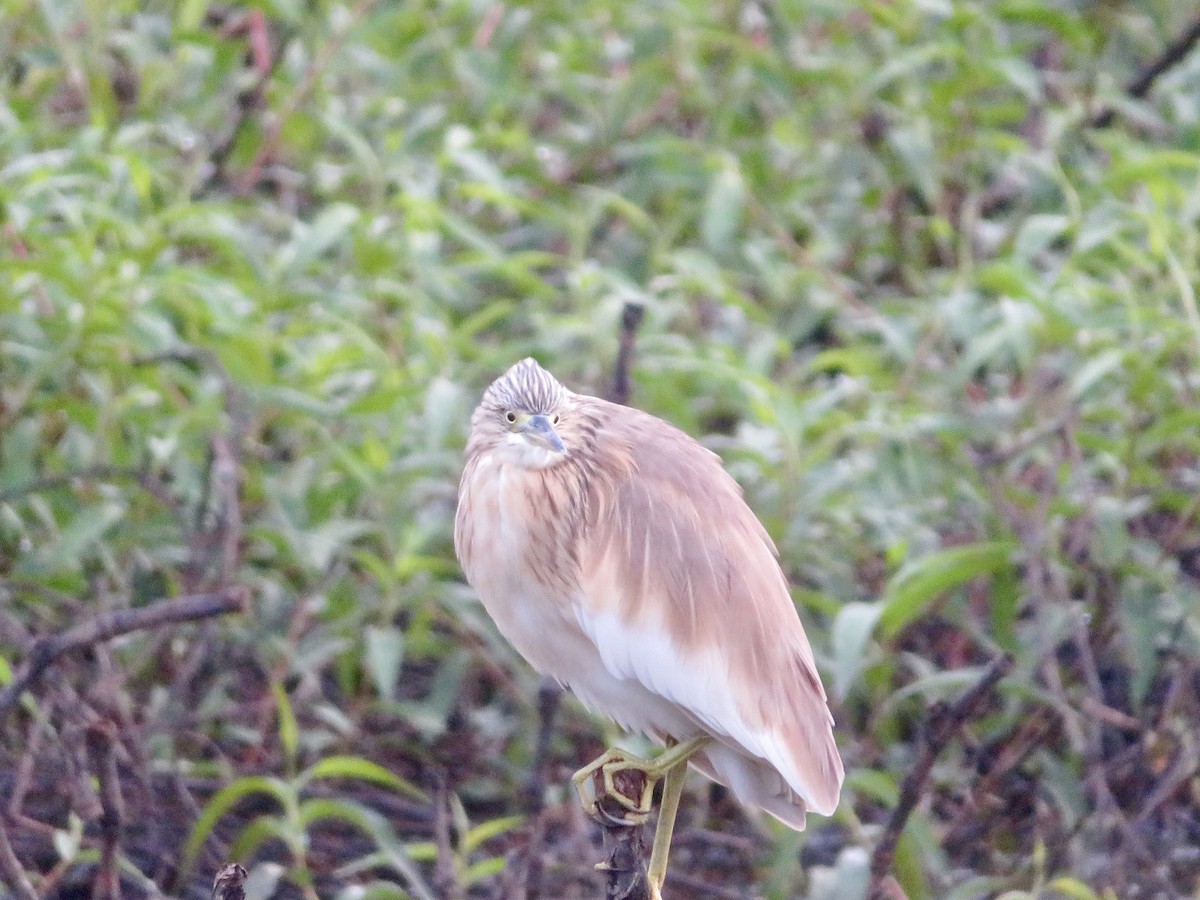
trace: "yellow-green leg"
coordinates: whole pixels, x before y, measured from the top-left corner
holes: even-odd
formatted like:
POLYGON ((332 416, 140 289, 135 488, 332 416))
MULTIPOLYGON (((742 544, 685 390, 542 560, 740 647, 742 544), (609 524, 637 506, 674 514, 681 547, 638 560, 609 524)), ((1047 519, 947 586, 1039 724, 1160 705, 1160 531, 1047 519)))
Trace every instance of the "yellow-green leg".
POLYGON ((686 779, 687 761, 686 756, 674 764, 666 773, 650 861, 647 870, 647 876, 653 900, 659 900, 661 887, 665 879, 671 842, 683 787, 686 779))
POLYGON ((689 757, 712 740, 707 736, 699 736, 680 743, 670 742, 662 754, 652 760, 640 759, 617 749, 609 749, 596 760, 576 772, 572 779, 578 791, 585 810, 594 818, 605 820, 605 824, 612 824, 611 818, 600 813, 594 782, 595 773, 599 771, 603 777, 604 795, 612 798, 629 812, 622 819, 621 824, 637 825, 645 822, 651 809, 654 785, 665 777, 664 788, 650 861, 647 872, 652 898, 658 900, 666 872, 669 851, 689 757), (644 773, 643 787, 639 798, 631 798, 616 788, 614 777, 618 772, 631 770, 644 773))

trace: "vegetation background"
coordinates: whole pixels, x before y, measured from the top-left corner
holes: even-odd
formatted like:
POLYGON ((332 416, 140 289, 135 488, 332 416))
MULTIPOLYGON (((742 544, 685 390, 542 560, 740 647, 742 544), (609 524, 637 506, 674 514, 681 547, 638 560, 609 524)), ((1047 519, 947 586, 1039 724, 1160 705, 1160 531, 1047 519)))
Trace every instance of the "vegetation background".
POLYGON ((251 898, 598 897, 598 837, 565 787, 565 775, 616 736, 567 698, 551 734, 544 781, 537 778, 538 681, 497 635, 460 577, 450 542, 456 482, 469 414, 484 385, 514 360, 532 353, 574 388, 610 391, 622 310, 641 305, 631 401, 681 426, 721 453, 777 542, 830 692, 849 777, 838 813, 798 835, 747 814, 699 780, 689 792, 667 886, 671 897, 857 898, 866 893, 871 858, 923 746, 938 752, 901 834, 892 870, 909 897, 1184 897, 1200 892, 1200 405, 1200 65, 1194 7, 1174 0, 746 0, 354 1, 268 0, 258 3, 0 0, 0 779, 0 877, 13 897, 207 897, 218 866, 233 858, 249 868, 251 898), (971 716, 930 745, 930 722, 1005 652, 1015 667, 971 716))

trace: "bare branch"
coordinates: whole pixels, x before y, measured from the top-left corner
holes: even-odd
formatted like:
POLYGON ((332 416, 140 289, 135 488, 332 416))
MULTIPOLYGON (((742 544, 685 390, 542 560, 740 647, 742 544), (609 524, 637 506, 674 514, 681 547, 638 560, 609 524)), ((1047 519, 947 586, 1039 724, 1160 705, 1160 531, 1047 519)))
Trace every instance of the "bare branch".
POLYGON ((246 590, 235 586, 219 592, 191 595, 157 602, 142 608, 109 612, 68 629, 60 634, 37 640, 33 645, 21 670, 0 693, 0 722, 6 717, 21 697, 57 659, 69 653, 132 632, 218 616, 243 610, 247 602, 246 590))
MULTIPOLYGON (((1136 75, 1125 87, 1125 93, 1135 99, 1142 99, 1147 95, 1157 80, 1165 73, 1185 59, 1200 40, 1200 16, 1189 24, 1186 29, 1156 57, 1140 69, 1136 75)), ((1111 125, 1117 113, 1113 108, 1108 107, 1103 109, 1093 117, 1089 124, 1095 128, 1103 128, 1111 125)))
POLYGON ((932 711, 927 722, 924 743, 916 760, 901 784, 899 799, 885 830, 872 855, 871 864, 872 883, 868 896, 871 900, 887 900, 894 895, 890 875, 898 842, 909 817, 919 801, 936 758, 958 731, 990 694, 992 689, 1013 668, 1014 660, 1007 653, 996 658, 987 668, 979 680, 949 707, 932 711))
POLYGON ((627 405, 632 395, 632 383, 630 372, 632 367, 637 331, 644 317, 645 308, 641 303, 627 302, 623 308, 619 336, 619 345, 612 388, 607 397, 612 402, 627 405))
POLYGON ((91 769, 98 781, 101 812, 99 820, 101 847, 101 858, 93 884, 92 900, 121 900, 118 864, 118 853, 121 830, 124 819, 124 803, 121 792, 115 752, 116 727, 111 721, 102 720, 89 727, 84 735, 91 769))
POLYGON ((554 723, 560 704, 563 690, 554 679, 545 676, 539 686, 537 700, 539 724, 530 773, 522 789, 524 809, 528 818, 527 843, 519 852, 516 862, 508 869, 512 872, 502 896, 524 897, 528 900, 535 900, 542 895, 543 864, 542 857, 546 834, 544 802, 546 786, 549 779, 551 741, 554 723))
POLYGON ((464 900, 466 895, 460 880, 451 831, 450 797, 445 774, 439 771, 435 775, 434 836, 436 851, 436 858, 434 868, 434 887, 445 900, 464 900))
POLYGON ((0 817, 0 879, 19 900, 38 900, 38 895, 17 858, 9 841, 5 822, 0 817))

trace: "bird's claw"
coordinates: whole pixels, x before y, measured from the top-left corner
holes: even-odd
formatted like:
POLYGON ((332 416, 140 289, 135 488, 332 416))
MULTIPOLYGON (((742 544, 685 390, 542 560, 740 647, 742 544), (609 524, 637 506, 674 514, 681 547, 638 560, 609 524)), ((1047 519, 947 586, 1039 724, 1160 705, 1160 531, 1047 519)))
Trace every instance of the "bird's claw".
POLYGON ((661 776, 655 772, 654 763, 627 754, 614 748, 609 750, 594 761, 576 772, 572 779, 580 796, 582 806, 587 814, 602 825, 633 826, 645 824, 651 811, 654 787, 661 776), (619 784, 617 780, 625 772, 641 774, 640 786, 619 784), (604 806, 603 801, 610 798, 623 809, 615 812, 604 806), (597 788, 596 774, 600 774, 602 790, 597 788), (636 792, 636 796, 630 794, 630 789, 636 792))

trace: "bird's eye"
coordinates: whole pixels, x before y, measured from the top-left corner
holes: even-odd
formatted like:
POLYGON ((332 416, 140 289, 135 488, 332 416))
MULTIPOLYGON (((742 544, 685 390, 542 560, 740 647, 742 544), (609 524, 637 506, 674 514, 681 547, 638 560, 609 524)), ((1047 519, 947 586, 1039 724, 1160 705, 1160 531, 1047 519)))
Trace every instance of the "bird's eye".
POLYGON ((559 422, 560 418, 559 414, 554 414, 551 419, 551 423, 556 426, 559 422))
POLYGON ((517 417, 515 413, 511 411, 506 413, 506 419, 509 423, 513 423, 516 421, 517 417))

